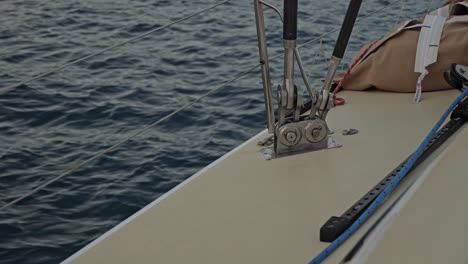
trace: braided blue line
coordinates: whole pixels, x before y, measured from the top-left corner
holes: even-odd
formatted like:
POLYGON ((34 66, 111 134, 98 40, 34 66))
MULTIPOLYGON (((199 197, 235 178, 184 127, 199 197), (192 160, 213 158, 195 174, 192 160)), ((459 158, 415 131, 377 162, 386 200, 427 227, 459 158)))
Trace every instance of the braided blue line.
POLYGON ((408 173, 408 172, 413 166, 415 162, 421 155, 429 142, 447 118, 461 100, 468 96, 468 89, 465 89, 450 105, 446 111, 441 117, 428 134, 417 149, 411 156, 401 170, 361 215, 349 228, 313 259, 308 264, 319 264, 343 244, 351 235, 355 233, 388 197, 395 188, 408 173))

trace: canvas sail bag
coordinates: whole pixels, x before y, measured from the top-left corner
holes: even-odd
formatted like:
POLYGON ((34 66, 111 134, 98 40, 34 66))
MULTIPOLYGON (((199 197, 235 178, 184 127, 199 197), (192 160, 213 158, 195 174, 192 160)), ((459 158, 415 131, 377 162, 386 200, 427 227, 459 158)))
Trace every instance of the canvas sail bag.
MULTIPOLYGON (((397 92, 416 92, 414 101, 419 102, 421 91, 430 91, 451 89, 450 85, 443 79, 443 73, 453 63, 468 65, 468 0, 454 4, 445 6, 427 15, 420 20, 407 21, 398 25, 385 36, 373 44, 352 70, 343 83, 343 88, 349 90, 364 90, 375 88, 381 90, 397 92)), ((367 44, 358 54, 362 53, 371 44, 367 44)))

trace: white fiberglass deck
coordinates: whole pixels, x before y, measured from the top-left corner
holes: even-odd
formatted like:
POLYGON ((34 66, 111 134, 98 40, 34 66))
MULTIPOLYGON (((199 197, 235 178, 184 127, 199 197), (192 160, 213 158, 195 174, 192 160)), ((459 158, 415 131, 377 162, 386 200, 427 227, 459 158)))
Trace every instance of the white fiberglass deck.
MULTIPOLYGON (((319 228, 331 215, 339 215, 386 175, 413 151, 449 104, 457 95, 457 91, 424 93, 421 104, 412 104, 412 94, 400 94, 376 92, 343 92, 348 104, 331 110, 328 120, 343 148, 308 153, 265 162, 255 141, 266 135, 262 133, 192 177, 71 257, 65 262, 80 263, 188 263, 194 264, 227 263, 306 263, 328 244, 319 241, 319 228), (356 128, 360 133, 352 136, 341 136, 341 129, 356 128)), ((405 186, 417 177, 437 155, 442 155, 422 186, 410 201, 370 258, 370 263, 468 263, 468 224, 468 208, 464 205, 468 198, 468 179, 465 167, 468 162, 468 130, 465 126, 416 170, 411 175, 405 186)), ((377 217, 375 215, 364 227, 328 259, 326 263, 338 263, 377 217)))

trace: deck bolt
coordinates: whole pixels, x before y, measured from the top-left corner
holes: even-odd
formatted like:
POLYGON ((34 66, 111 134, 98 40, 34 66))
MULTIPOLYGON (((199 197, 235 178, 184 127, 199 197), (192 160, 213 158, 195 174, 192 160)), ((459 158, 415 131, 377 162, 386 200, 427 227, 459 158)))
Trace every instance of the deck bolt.
POLYGON ((315 138, 319 137, 321 133, 321 128, 317 128, 312 131, 312 136, 315 138))
POLYGON ((296 141, 297 137, 296 133, 292 132, 288 132, 286 135, 286 139, 290 142, 292 143, 296 141))

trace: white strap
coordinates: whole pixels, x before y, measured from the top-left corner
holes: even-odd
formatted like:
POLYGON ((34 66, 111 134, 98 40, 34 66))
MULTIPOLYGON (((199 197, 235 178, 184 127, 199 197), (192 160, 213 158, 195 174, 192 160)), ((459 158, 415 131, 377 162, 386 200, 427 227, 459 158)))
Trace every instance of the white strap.
POLYGON ((425 76, 429 74, 427 67, 437 61, 438 50, 443 29, 446 22, 468 22, 468 16, 453 16, 457 6, 462 6, 468 8, 468 2, 464 2, 460 2, 452 5, 447 5, 432 12, 425 17, 420 33, 417 48, 415 64, 415 72, 421 73, 417 81, 416 92, 413 101, 414 103, 418 103, 421 99, 422 85, 422 81, 424 80, 425 76), (451 17, 447 20, 450 15, 451 17))
MULTIPOLYGON (((437 61, 438 48, 439 46, 443 28, 447 17, 436 15, 426 15, 420 32, 416 54, 415 65, 415 72, 421 73, 418 79, 416 87, 416 92, 413 101, 414 103, 418 103, 420 101, 422 88, 422 82, 425 76, 429 73, 426 68, 437 61)), ((446 12, 442 10, 440 13, 443 14, 446 12)), ((446 13, 448 16, 448 11, 446 13)), ((444 8, 438 9, 440 10, 444 8)))
POLYGON ((429 72, 426 69, 418 78, 417 82, 416 91, 413 99, 413 103, 419 103, 421 99, 422 87, 422 82, 425 77, 429 72))

